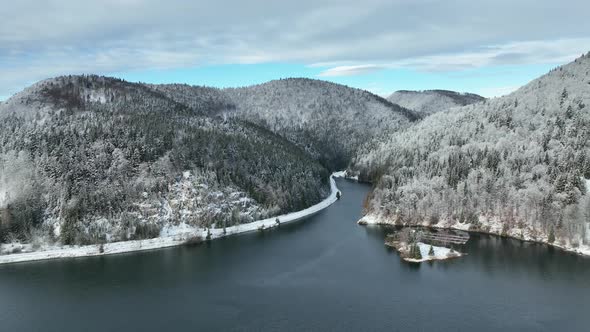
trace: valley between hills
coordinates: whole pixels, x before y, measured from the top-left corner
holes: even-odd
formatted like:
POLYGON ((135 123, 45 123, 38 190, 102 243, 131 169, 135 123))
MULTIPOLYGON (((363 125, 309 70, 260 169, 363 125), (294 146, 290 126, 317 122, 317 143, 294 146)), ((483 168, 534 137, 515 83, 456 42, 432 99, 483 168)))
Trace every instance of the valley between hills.
POLYGON ((117 253, 117 243, 130 251, 154 248, 196 242, 245 231, 263 230, 303 216, 333 203, 339 194, 331 174, 352 178, 373 185, 363 204, 365 214, 359 223, 456 229, 493 234, 552 245, 575 253, 590 255, 590 96, 590 53, 544 75, 504 97, 488 99, 475 95, 442 90, 398 91, 386 99, 369 92, 319 80, 290 78, 247 87, 223 89, 178 84, 160 85, 127 82, 119 79, 92 75, 58 77, 40 81, 0 104, 0 262, 35 259, 69 257, 65 254, 48 254, 53 250, 69 250, 77 256, 117 253))

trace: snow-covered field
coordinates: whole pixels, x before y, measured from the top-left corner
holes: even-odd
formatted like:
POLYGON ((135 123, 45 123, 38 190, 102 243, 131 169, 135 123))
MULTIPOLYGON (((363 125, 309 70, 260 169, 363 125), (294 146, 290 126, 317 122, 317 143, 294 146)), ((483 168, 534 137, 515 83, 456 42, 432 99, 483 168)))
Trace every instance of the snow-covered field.
POLYGON ((461 257, 466 254, 455 251, 450 248, 436 246, 421 242, 416 243, 420 251, 421 259, 413 258, 412 249, 413 245, 406 242, 395 240, 386 240, 385 245, 394 249, 397 250, 403 260, 415 263, 437 260, 443 260, 461 257), (432 254, 430 254, 430 250, 432 247, 432 254))
MULTIPOLYGON (((168 228, 162 231, 166 236, 150 239, 107 243, 102 245, 72 246, 56 246, 33 252, 0 255, 0 264, 63 258, 83 257, 116 254, 170 247, 184 244, 192 239, 205 239, 208 233, 207 229, 192 227, 185 224, 168 228)), ((319 203, 303 210, 279 216, 244 224, 234 226, 224 229, 210 229, 210 238, 214 239, 222 237, 273 228, 278 226, 277 219, 281 225, 302 220, 315 214, 326 208, 335 202, 339 191, 334 180, 341 172, 333 174, 330 178, 331 192, 329 196, 319 203)))
MULTIPOLYGON (((590 245, 580 243, 576 246, 562 241, 556 241, 553 243, 548 243, 548 234, 541 234, 537 231, 535 231, 528 227, 521 228, 514 228, 509 230, 503 235, 503 225, 500 220, 493 218, 480 218, 480 225, 475 232, 482 232, 495 235, 506 236, 525 241, 541 243, 553 246, 567 251, 586 256, 590 256, 590 245)), ((473 231, 472 224, 446 221, 442 220, 436 224, 429 224, 427 221, 420 225, 412 225, 444 229, 452 229, 466 231, 473 231)), ((361 225, 394 225, 393 219, 383 217, 373 214, 368 214, 361 218, 357 223, 361 225)), ((590 226, 587 230, 590 231, 590 226)), ((590 232, 585 233, 590 235, 590 232)))
POLYGON ((358 176, 354 175, 354 176, 347 173, 349 172, 345 170, 343 171, 335 172, 331 175, 334 177, 339 178, 343 178, 355 181, 358 181, 358 176))
POLYGON ((429 255, 430 245, 420 242, 416 244, 418 244, 422 258, 423 259, 404 258, 404 260, 411 262, 421 262, 435 260, 443 260, 451 258, 460 257, 464 255, 464 254, 457 252, 451 253, 451 249, 444 247, 432 246, 435 255, 429 255))

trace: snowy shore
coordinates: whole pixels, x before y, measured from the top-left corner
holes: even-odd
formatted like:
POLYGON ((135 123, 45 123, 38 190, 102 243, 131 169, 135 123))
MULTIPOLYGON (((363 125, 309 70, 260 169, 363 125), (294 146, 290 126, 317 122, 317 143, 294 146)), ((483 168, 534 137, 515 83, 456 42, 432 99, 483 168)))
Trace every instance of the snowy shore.
POLYGON ((421 242, 416 243, 420 249, 421 259, 416 259, 407 257, 403 257, 404 260, 408 262, 412 262, 416 263, 429 261, 440 260, 444 260, 456 258, 464 256, 465 254, 458 252, 451 252, 450 248, 436 246, 432 246, 434 254, 429 256, 429 252, 431 245, 426 244, 421 242))
POLYGON ((414 243, 412 239, 416 239, 414 236, 415 230, 406 228, 399 232, 386 236, 385 244, 387 247, 394 248, 399 254, 400 258, 408 262, 417 263, 428 261, 453 259, 466 255, 450 248, 442 247, 429 244, 419 241, 414 243))
POLYGON ((358 181, 358 176, 355 175, 355 176, 349 174, 348 171, 344 170, 344 171, 335 172, 331 175, 334 177, 339 178, 343 178, 354 181, 358 181))
MULTIPOLYGON (((151 239, 106 243, 102 245, 72 246, 60 246, 41 251, 0 255, 0 264, 4 264, 52 259, 96 256, 125 253, 157 249, 182 245, 194 239, 205 239, 208 233, 206 229, 193 227, 185 224, 163 231, 165 236, 151 239)), ((331 192, 329 196, 321 202, 303 210, 250 223, 233 226, 222 229, 210 229, 210 238, 214 239, 223 237, 268 229, 276 227, 280 224, 287 224, 302 220, 311 216, 326 208, 338 200, 338 190, 334 178, 343 176, 343 172, 335 172, 330 177, 331 192)))
MULTIPOLYGON (((580 244, 576 247, 568 243, 564 243, 557 241, 553 243, 549 243, 547 234, 536 234, 530 229, 526 227, 522 229, 513 229, 503 232, 503 224, 498 220, 493 219, 486 221, 480 219, 480 226, 476 227, 472 224, 455 222, 453 223, 442 220, 436 224, 429 224, 426 222, 422 224, 408 225, 409 226, 417 226, 441 229, 450 229, 476 233, 482 233, 513 238, 517 240, 532 242, 549 245, 566 251, 585 256, 590 256, 590 245, 580 244)), ((372 214, 368 214, 361 218, 357 223, 360 225, 387 225, 394 226, 395 224, 391 218, 385 218, 372 214)), ((587 226, 589 232, 590 227, 587 226)))

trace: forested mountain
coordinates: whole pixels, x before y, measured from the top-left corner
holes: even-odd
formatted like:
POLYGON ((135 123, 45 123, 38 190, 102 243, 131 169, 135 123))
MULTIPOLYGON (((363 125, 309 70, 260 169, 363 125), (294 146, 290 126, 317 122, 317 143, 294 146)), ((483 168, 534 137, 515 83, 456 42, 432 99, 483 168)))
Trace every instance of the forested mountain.
POLYGON ((181 224, 222 227, 301 209, 319 201, 328 191, 328 170, 346 167, 360 146, 373 142, 417 119, 414 113, 367 92, 321 81, 305 79, 287 79, 241 89, 219 89, 178 84, 164 85, 135 84, 116 79, 96 76, 66 76, 39 82, 0 105, 0 237, 4 240, 29 240, 34 235, 51 235, 65 243, 85 243, 157 236, 163 228, 181 224))
POLYGON ((222 106, 216 108, 221 114, 255 123, 276 133, 300 146, 330 170, 342 169, 346 167, 361 145, 365 145, 377 138, 383 138, 386 134, 408 125, 412 121, 418 120, 416 114, 369 92, 323 81, 301 78, 291 78, 272 81, 262 84, 243 88, 217 89, 207 89, 206 99, 203 101, 203 88, 184 85, 157 85, 152 87, 174 100, 189 105, 200 104, 207 102, 222 106))
POLYGON ((587 183, 590 175, 590 53, 573 62, 556 69, 507 96, 432 115, 411 128, 394 134, 379 146, 355 159, 353 169, 360 172, 361 178, 373 181, 376 187, 366 203, 367 212, 375 218, 409 224, 446 224, 550 242, 554 240, 573 247, 588 243, 589 235, 590 205, 587 183), (494 229, 493 225, 499 225, 500 229, 494 229))
POLYGON ((273 81, 249 87, 225 90, 237 107, 234 114, 240 118, 257 123, 285 137, 303 147, 313 156, 322 162, 327 167, 333 170, 345 168, 361 146, 373 141, 410 124, 419 118, 412 112, 366 91, 324 81, 300 78, 293 78, 273 81))
POLYGON ((18 94, 0 106, 0 239, 4 241, 17 239, 28 241, 35 237, 55 237, 63 243, 88 243, 157 236, 162 228, 183 223, 195 226, 225 226, 301 209, 319 201, 329 190, 327 170, 292 143, 260 126, 234 118, 210 117, 228 105, 209 97, 210 89, 205 89, 201 99, 184 104, 169 98, 160 90, 115 79, 95 76, 68 76, 43 81, 18 94))
POLYGON ((464 106, 484 101, 485 98, 476 94, 468 93, 461 93, 445 90, 431 90, 417 91, 399 90, 390 95, 387 99, 391 102, 412 110, 423 116, 425 116, 449 109, 450 108, 464 106))
POLYGON ((218 115, 228 111, 235 110, 236 106, 229 96, 221 89, 202 86, 194 86, 183 84, 162 84, 158 85, 154 84, 150 84, 146 86, 161 93, 170 99, 194 109, 203 112, 208 115, 218 115))

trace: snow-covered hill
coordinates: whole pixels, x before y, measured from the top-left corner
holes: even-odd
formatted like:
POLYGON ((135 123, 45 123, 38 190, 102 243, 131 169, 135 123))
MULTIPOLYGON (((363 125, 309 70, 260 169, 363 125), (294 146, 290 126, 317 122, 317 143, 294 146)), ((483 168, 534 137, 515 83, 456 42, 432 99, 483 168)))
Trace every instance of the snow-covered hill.
POLYGON ((510 95, 455 109, 434 114, 412 127, 392 135, 378 147, 359 156, 354 162, 354 169, 360 172, 361 178, 374 181, 376 188, 367 204, 367 210, 375 219, 414 224, 451 225, 548 242, 554 240, 561 245, 573 247, 585 245, 590 241, 587 226, 590 219, 590 196, 584 180, 590 177, 590 53, 533 81, 510 95))
POLYGON ((276 133, 285 137, 303 147, 325 165, 334 170, 341 169, 347 166, 360 147, 376 139, 405 127, 419 118, 413 112, 366 91, 324 81, 299 78, 272 81, 264 84, 243 88, 225 90, 233 100, 237 107, 234 114, 240 118, 258 123, 276 133))
POLYGON ((0 241, 29 241, 38 237, 53 238, 67 244, 80 244, 157 236, 164 226, 185 223, 192 226, 233 225, 305 208, 319 201, 328 194, 328 171, 292 143, 262 127, 236 118, 224 119, 215 115, 226 105, 210 98, 212 89, 200 89, 201 97, 186 104, 168 97, 166 91, 107 77, 91 76, 65 76, 39 82, 5 102, 0 109, 0 241))
POLYGON ((201 86, 194 86, 183 84, 150 84, 146 86, 164 95, 170 99, 176 101, 193 109, 198 110, 208 115, 217 115, 235 109, 235 104, 223 89, 201 86))
POLYGON ((346 167, 360 146, 406 126, 418 119, 417 114, 366 91, 324 81, 302 78, 292 78, 271 81, 263 84, 253 86, 220 90, 186 85, 164 85, 150 86, 172 99, 187 105, 210 103, 219 105, 217 114, 226 117, 234 117, 254 123, 294 142, 333 171, 346 167), (206 98, 202 97, 206 89, 206 98))
POLYGON ((455 107, 464 106, 484 101, 485 98, 476 94, 466 93, 461 93, 445 90, 433 90, 415 91, 401 90, 393 93, 387 98, 390 102, 415 111, 421 115, 426 116, 455 107))
POLYGON ((154 85, 131 83, 118 79, 91 75, 58 77, 36 83, 0 105, 0 180, 3 211, 9 211, 10 221, 0 223, 0 237, 28 241, 37 233, 55 237, 65 243, 84 243, 156 236, 165 225, 181 223, 197 226, 241 224, 258 218, 301 209, 318 201, 327 194, 328 169, 347 166, 359 147, 406 126, 417 119, 415 114, 368 92, 322 81, 303 79, 287 79, 239 89, 220 89, 176 84, 154 85), (183 177, 188 172, 195 176, 183 177))

